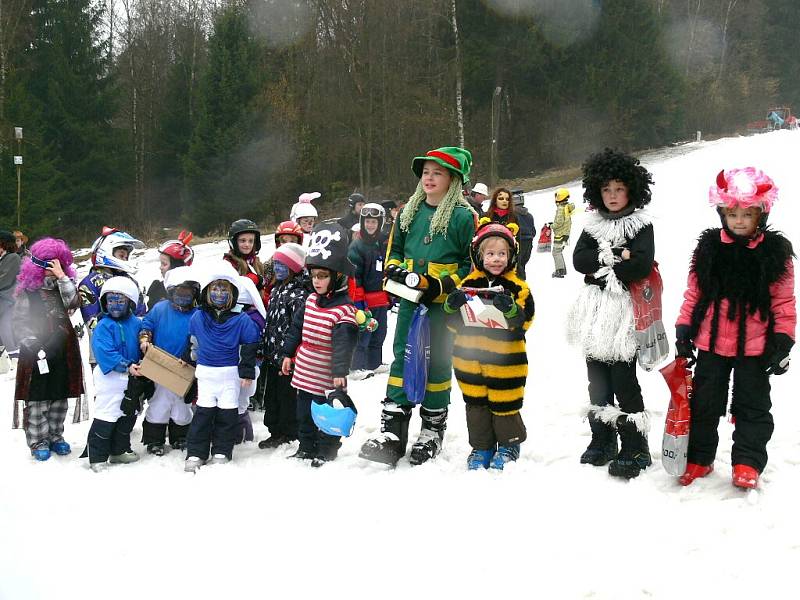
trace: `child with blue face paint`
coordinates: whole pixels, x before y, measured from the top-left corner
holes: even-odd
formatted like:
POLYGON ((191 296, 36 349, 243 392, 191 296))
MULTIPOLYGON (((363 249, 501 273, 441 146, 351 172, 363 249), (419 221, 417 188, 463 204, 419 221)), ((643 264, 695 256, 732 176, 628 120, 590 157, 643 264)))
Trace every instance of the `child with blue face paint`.
POLYGON ((291 376, 281 374, 281 359, 280 352, 295 313, 303 308, 310 291, 310 281, 304 267, 307 250, 297 243, 288 242, 282 244, 274 253, 273 260, 277 282, 272 290, 267 308, 266 329, 264 335, 264 366, 267 384, 264 395, 264 423, 270 433, 270 437, 258 443, 260 449, 274 448, 297 439, 296 400, 296 389, 291 386, 291 376))
POLYGON ((101 471, 107 462, 116 463, 129 463, 137 461, 139 457, 131 448, 130 437, 137 415, 135 411, 126 412, 123 408, 123 400, 129 385, 129 375, 140 376, 138 363, 141 357, 138 340, 142 324, 141 319, 134 314, 140 293, 134 281, 127 277, 119 276, 106 281, 100 293, 99 302, 103 316, 96 325, 91 341, 94 356, 97 362, 93 372, 95 387, 95 401, 94 418, 88 434, 87 447, 82 457, 88 457, 92 471, 101 471))
POLYGON ((212 269, 211 281, 201 290, 200 309, 190 318, 189 329, 192 359, 196 361, 195 375, 197 379, 198 394, 195 413, 188 434, 186 444, 187 450, 186 471, 193 472, 208 461, 211 453, 211 464, 222 464, 231 461, 239 420, 238 412, 240 388, 251 386, 256 377, 256 355, 260 333, 258 327, 247 314, 234 310, 238 297, 237 274, 227 263, 221 263, 212 269))
MULTIPOLYGON (((177 358, 181 357, 186 353, 189 336, 189 322, 196 309, 195 305, 199 298, 200 288, 197 275, 192 268, 184 266, 174 268, 166 272, 164 281, 167 298, 157 303, 144 317, 139 339, 140 349, 145 355, 152 344, 177 358)), ((187 432, 193 416, 190 404, 186 403, 183 398, 156 382, 154 394, 150 399, 142 426, 142 443, 146 445, 148 453, 160 456, 164 455, 167 435, 173 449, 185 449, 187 432)))

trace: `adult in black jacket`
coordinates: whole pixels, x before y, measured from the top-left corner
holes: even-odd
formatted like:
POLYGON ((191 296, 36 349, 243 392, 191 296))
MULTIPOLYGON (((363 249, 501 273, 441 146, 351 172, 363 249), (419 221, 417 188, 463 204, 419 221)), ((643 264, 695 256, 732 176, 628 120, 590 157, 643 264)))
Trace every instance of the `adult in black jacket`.
POLYGON ((524 205, 524 198, 522 190, 513 190, 514 210, 519 228, 518 238, 520 250, 517 267, 517 274, 522 280, 526 280, 525 269, 527 263, 530 259, 532 252, 533 242, 536 235, 536 229, 533 216, 524 205))

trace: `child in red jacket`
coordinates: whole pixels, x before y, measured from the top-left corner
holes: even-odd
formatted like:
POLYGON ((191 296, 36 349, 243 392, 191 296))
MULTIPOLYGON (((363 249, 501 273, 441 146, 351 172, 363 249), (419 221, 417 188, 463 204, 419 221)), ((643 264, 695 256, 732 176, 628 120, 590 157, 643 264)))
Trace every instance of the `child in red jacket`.
POLYGON ((725 414, 730 374, 733 369, 733 388, 731 414, 735 419, 732 451, 733 485, 744 488, 754 488, 767 462, 766 447, 774 428, 771 406, 769 376, 784 374, 788 368, 789 353, 794 343, 796 322, 792 244, 779 233, 768 229, 766 222, 778 191, 771 178, 755 167, 720 171, 715 185, 709 189, 709 199, 720 215, 722 228, 708 229, 701 234, 693 254, 685 297, 676 326, 676 353, 694 362, 696 348, 698 357, 695 369, 687 469, 679 480, 683 486, 711 473, 719 439, 717 429, 720 417, 725 414))

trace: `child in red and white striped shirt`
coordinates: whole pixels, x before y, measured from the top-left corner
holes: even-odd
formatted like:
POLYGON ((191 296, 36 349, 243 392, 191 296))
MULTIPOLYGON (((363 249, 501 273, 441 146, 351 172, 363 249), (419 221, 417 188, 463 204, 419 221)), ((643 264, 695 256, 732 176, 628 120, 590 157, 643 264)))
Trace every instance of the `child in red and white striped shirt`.
POLYGON ((348 278, 353 266, 347 259, 347 236, 340 226, 333 224, 320 224, 315 230, 306 261, 314 290, 307 299, 304 307, 295 314, 281 351, 283 356, 281 373, 289 375, 295 362, 291 385, 297 389, 297 406, 299 448, 293 457, 301 459, 312 459, 312 466, 316 467, 335 459, 341 446, 340 437, 325 434, 316 427, 311 415, 311 402, 325 403, 327 391, 337 388, 346 389, 350 363, 357 339, 356 308, 348 294, 348 278))

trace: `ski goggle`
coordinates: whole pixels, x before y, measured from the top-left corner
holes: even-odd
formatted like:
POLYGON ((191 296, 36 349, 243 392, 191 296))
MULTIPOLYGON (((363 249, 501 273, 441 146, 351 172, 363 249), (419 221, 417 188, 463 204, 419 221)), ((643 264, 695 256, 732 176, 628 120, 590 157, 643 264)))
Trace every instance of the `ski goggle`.
POLYGON ((383 212, 380 208, 376 207, 365 207, 367 206, 361 208, 360 215, 363 217, 367 217, 380 218, 383 212))
POLYGON ((51 265, 49 260, 41 259, 31 254, 30 259, 33 264, 41 268, 45 269, 49 269, 51 265))

